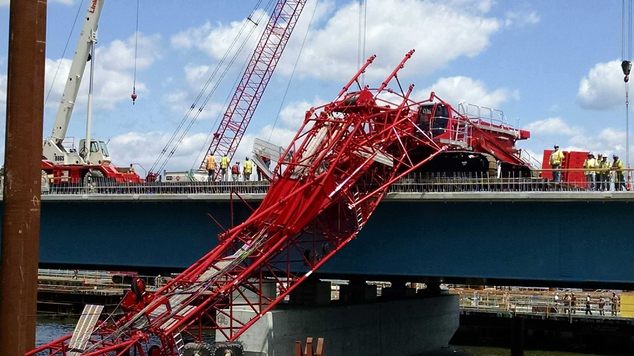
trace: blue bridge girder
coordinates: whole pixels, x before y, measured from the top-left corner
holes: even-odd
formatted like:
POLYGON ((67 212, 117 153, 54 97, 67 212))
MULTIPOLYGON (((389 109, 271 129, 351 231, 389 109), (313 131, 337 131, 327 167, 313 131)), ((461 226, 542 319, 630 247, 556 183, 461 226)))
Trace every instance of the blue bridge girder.
MULTIPOLYGON (((634 249, 633 230, 634 194, 627 192, 598 192, 558 193, 554 192, 460 193, 403 193, 389 193, 357 238, 320 269, 321 275, 342 278, 421 281, 429 280, 453 283, 529 285, 579 285, 617 288, 634 287, 634 249)), ((230 226, 229 196, 225 194, 190 195, 178 194, 172 196, 104 195, 44 196, 42 203, 40 261, 42 267, 174 271, 183 270, 216 245, 219 229, 206 214, 211 214, 225 227, 230 226)), ((235 223, 243 221, 251 211, 234 197, 235 223)), ((262 194, 245 194, 246 198, 256 205, 262 194)))

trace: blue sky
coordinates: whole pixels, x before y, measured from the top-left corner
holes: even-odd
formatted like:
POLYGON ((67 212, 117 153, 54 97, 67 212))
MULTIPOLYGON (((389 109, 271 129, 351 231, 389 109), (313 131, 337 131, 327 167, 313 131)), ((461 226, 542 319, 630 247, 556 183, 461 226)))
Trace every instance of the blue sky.
MULTIPOLYGON (((533 137, 520 145, 538 154, 557 143, 564 148, 623 154, 625 150, 624 86, 619 65, 621 54, 621 1, 553 1, 517 1, 457 0, 435 1, 403 0, 368 0, 365 58, 376 53, 377 59, 366 74, 366 82, 377 84, 411 47, 417 50, 400 77, 404 83, 415 83, 415 96, 422 99, 432 91, 454 104, 464 101, 503 110, 511 122, 531 130, 533 137)), ((131 101, 136 5, 135 1, 107 0, 101 17, 96 65, 96 92, 92 136, 108 141, 115 164, 141 163, 147 170, 152 164, 258 0, 224 1, 197 0, 179 1, 141 1, 136 106, 131 101)), ((238 159, 249 153, 254 136, 284 144, 293 136, 307 108, 330 100, 355 71, 358 61, 358 1, 309 0, 239 150, 238 159), (299 60, 286 100, 282 99, 299 54, 299 60), (280 106, 283 110, 273 129, 280 106)), ((47 91, 52 87, 46 106, 44 136, 49 137, 88 1, 81 5, 81 14, 63 60, 62 52, 81 0, 49 0, 47 48, 47 91), (54 84, 52 79, 61 61, 60 69, 54 84)), ((167 169, 188 169, 197 164, 201 148, 205 147, 208 134, 218 126, 216 119, 259 33, 259 26, 224 79, 168 164, 167 169)), ((0 114, 5 112, 8 22, 9 12, 8 0, 0 0, 0 114)), ((85 133, 86 79, 67 134, 78 141, 85 133)), ((266 21, 266 13, 260 10, 253 15, 266 21)), ((270 0, 263 0, 258 8, 264 9, 270 0)))

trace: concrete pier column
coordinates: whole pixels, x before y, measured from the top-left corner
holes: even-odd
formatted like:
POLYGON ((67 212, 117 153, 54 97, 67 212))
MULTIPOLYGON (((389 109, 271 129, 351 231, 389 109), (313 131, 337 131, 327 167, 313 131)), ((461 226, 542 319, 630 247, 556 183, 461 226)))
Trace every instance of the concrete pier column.
MULTIPOLYGON (((293 356, 294 345, 296 341, 306 340, 307 337, 324 338, 324 350, 326 355, 365 356, 383 356, 387 355, 414 356, 446 347, 459 325, 459 299, 457 295, 442 295, 440 296, 348 305, 313 307, 292 305, 269 312, 244 333, 239 339, 244 345, 244 351, 257 352, 264 356, 293 356)), ((247 320, 254 315, 251 309, 246 308, 241 311, 234 310, 234 315, 247 320)), ((216 331, 216 341, 223 341, 223 335, 216 331)))

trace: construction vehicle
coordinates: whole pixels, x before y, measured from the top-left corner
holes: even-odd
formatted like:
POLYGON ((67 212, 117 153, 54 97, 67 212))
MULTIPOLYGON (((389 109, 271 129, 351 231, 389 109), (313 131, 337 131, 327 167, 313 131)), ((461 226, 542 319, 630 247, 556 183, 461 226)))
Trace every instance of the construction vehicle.
POLYGON ((107 180, 115 182, 141 182, 139 176, 133 172, 119 172, 117 168, 112 165, 106 142, 90 138, 91 125, 94 67, 95 45, 97 41, 97 30, 104 0, 90 0, 87 12, 60 104, 53 127, 51 137, 44 142, 43 149, 42 169, 50 176, 52 184, 80 183, 90 180, 107 180), (69 147, 65 147, 66 134, 84 74, 87 62, 91 62, 87 115, 86 138, 80 140, 79 151, 73 144, 69 147))
MULTIPOLYGON (((459 110, 455 110, 450 104, 440 99, 432 92, 429 98, 429 102, 420 106, 416 122, 420 129, 419 134, 434 142, 438 147, 447 149, 418 171, 429 175, 452 176, 469 176, 494 178, 513 177, 531 177, 534 169, 539 167, 536 161, 531 159, 525 152, 516 148, 516 141, 530 138, 530 132, 516 128, 510 125, 501 111, 462 102, 459 106, 459 110)), ((427 157, 430 153, 430 149, 422 146, 419 153, 420 157, 427 157)))

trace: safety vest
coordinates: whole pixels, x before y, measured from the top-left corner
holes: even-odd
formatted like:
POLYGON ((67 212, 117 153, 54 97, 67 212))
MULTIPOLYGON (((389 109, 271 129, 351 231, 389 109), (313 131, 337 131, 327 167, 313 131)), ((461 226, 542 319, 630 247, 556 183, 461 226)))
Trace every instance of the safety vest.
POLYGON ((246 160, 244 164, 244 173, 247 174, 251 174, 252 172, 252 162, 250 160, 246 160))
POLYGON ((553 152, 552 153, 550 157, 550 164, 553 165, 561 165, 562 162, 564 158, 564 155, 562 151, 561 150, 557 150, 553 152))
POLYGON ((223 156, 221 159, 221 168, 223 169, 227 169, 229 166, 229 160, 228 156, 223 156))
POLYGON ((601 167, 599 168, 603 168, 602 173, 607 175, 608 173, 609 175, 609 170, 611 166, 609 161, 605 160, 603 161, 601 161, 601 167))
POLYGON ((615 168, 615 171, 619 173, 622 173, 623 165, 622 161, 619 159, 615 161, 614 161, 612 165, 612 168, 615 168))
POLYGON ((210 155, 210 156, 207 157, 206 168, 208 170, 215 170, 216 168, 216 163, 214 157, 210 155))
POLYGON ((234 174, 239 174, 240 172, 239 166, 236 164, 234 164, 231 169, 233 175, 234 174))
MULTIPOLYGON (((587 159, 584 161, 583 168, 596 168, 596 161, 593 157, 592 159, 587 159)), ((584 173, 586 174, 592 174, 596 173, 592 170, 589 170, 584 173)))

